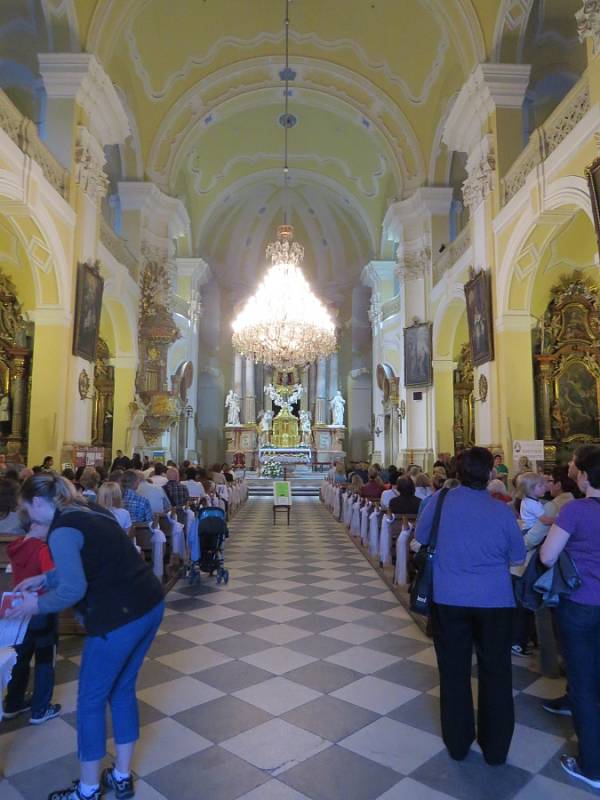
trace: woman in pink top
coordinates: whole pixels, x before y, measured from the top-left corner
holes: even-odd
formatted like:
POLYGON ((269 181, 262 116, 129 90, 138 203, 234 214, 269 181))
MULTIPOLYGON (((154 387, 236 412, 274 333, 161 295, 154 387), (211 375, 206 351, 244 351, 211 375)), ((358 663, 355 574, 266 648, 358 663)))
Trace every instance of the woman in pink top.
POLYGON ((374 467, 371 467, 368 472, 368 481, 361 489, 361 496, 370 500, 379 500, 384 490, 384 486, 383 482, 379 476, 378 470, 374 467))

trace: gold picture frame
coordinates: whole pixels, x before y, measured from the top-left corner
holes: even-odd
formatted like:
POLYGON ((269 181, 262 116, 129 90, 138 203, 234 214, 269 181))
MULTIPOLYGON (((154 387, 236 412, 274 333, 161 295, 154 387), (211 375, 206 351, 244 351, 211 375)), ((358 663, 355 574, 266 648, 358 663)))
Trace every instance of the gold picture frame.
POLYGON ((600 157, 592 162, 588 167, 586 167, 584 172, 588 185, 596 234, 598 250, 600 251, 600 157))

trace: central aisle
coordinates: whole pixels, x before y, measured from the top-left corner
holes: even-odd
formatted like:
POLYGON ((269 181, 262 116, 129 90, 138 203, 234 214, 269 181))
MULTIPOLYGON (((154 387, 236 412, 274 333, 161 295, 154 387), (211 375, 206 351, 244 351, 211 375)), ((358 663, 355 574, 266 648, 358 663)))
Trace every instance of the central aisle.
MULTIPOLYGON (((460 764, 449 760, 439 736, 438 675, 432 646, 338 524, 314 497, 296 500, 289 529, 282 517, 274 528, 270 500, 253 499, 235 516, 225 558, 232 578, 227 588, 204 575, 202 586, 189 587, 183 582, 167 598, 167 616, 139 677, 142 736, 133 764, 139 779, 136 800, 420 800, 570 800, 583 799, 588 793, 571 787, 554 758, 572 734, 571 720, 549 716, 541 710, 539 697, 562 692, 561 682, 543 680, 522 663, 514 668, 518 723, 509 766, 489 769, 477 752, 460 764)), ((65 704, 66 715, 34 731, 24 723, 0 738, 8 784, 0 785, 0 796, 9 800, 39 800, 52 787, 65 784, 76 774, 74 708, 80 640, 63 640, 58 668, 56 700, 65 704)))

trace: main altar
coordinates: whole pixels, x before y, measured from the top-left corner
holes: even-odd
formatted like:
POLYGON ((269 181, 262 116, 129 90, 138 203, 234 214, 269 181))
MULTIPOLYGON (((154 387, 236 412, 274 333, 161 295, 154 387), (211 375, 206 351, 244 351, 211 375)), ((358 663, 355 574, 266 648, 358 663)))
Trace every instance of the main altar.
POLYGON ((344 447, 345 427, 340 421, 340 416, 334 414, 334 425, 313 424, 311 411, 304 407, 307 403, 304 388, 300 383, 290 385, 284 382, 274 386, 270 384, 264 388, 264 393, 271 402, 274 410, 266 408, 259 413, 257 424, 239 422, 238 397, 231 392, 227 397, 228 419, 225 427, 226 449, 226 458, 229 463, 244 464, 245 468, 267 478, 277 477, 283 473, 297 473, 309 471, 320 465, 326 465, 345 457, 344 447))

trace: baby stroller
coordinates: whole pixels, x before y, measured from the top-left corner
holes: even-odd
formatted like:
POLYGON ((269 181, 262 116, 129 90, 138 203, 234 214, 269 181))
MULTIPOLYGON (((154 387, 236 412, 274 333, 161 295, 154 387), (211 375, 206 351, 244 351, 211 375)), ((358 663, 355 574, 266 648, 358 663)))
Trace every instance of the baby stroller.
POLYGON ((199 553, 193 551, 198 549, 191 545, 192 559, 187 576, 191 584, 199 581, 201 572, 208 573, 211 577, 216 573, 216 584, 227 584, 229 580, 229 571, 224 568, 224 542, 229 536, 229 531, 225 519, 225 512, 219 507, 204 507, 199 509, 197 516, 197 524, 199 553))

